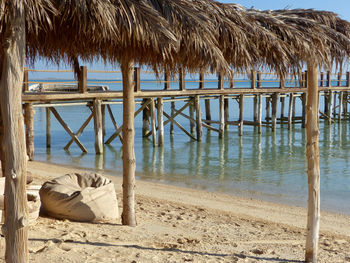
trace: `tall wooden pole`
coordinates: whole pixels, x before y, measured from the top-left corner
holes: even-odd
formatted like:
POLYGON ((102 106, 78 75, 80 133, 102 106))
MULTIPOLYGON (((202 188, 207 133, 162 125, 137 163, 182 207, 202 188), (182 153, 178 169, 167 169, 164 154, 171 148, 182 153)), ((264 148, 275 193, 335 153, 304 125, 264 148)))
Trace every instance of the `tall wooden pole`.
POLYGON ((136 226, 135 203, 135 195, 134 191, 135 185, 135 177, 136 163, 134 149, 134 113, 135 109, 134 94, 133 69, 133 61, 125 61, 121 64, 121 68, 123 80, 123 150, 123 202, 122 223, 123 225, 136 226))
POLYGON ((28 221, 28 213, 26 189, 26 171, 27 167, 24 125, 21 102, 25 57, 25 28, 24 11, 22 5, 10 3, 9 14, 9 19, 5 25, 2 49, 3 55, 0 83, 0 105, 3 124, 2 151, 1 159, 5 180, 5 222, 2 228, 5 235, 6 243, 5 262, 28 262, 28 245, 27 247, 28 233, 27 227, 28 221))
POLYGON ((157 113, 158 131, 158 146, 163 146, 164 142, 164 133, 163 116, 163 99, 164 98, 160 97, 158 98, 157 99, 157 113))
POLYGON ((103 127, 102 108, 102 101, 97 99, 96 98, 93 102, 93 107, 94 123, 95 143, 95 153, 98 154, 103 154, 103 127))
POLYGON ((307 82, 308 86, 307 103, 307 116, 306 129, 307 139, 306 152, 308 164, 308 208, 307 231, 305 262, 317 262, 320 215, 320 179, 319 156, 319 140, 318 117, 318 84, 317 65, 313 62, 308 62, 308 75, 307 82))
POLYGON ((26 103, 24 106, 24 120, 25 124, 26 144, 26 149, 27 155, 29 160, 32 161, 34 160, 34 116, 35 112, 34 111, 33 104, 31 103, 26 103))

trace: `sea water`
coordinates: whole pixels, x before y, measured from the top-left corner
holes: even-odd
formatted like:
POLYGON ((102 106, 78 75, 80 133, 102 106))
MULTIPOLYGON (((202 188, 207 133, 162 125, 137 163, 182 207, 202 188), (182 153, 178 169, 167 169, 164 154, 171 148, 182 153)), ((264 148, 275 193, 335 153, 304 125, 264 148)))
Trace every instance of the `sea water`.
MULTIPOLYGON (((244 126, 243 136, 239 136, 237 126, 230 126, 222 140, 215 131, 210 132, 203 128, 203 137, 201 142, 193 141, 174 125, 174 134, 170 136, 169 125, 165 126, 165 141, 162 147, 153 147, 151 138, 142 138, 142 113, 135 118, 135 148, 137 179, 148 180, 169 184, 220 192, 301 206, 307 206, 307 168, 305 142, 306 138, 305 129, 301 128, 301 124, 294 124, 290 131, 287 124, 278 125, 274 132, 269 127, 263 127, 261 135, 253 126, 244 126)), ((94 140, 93 121, 89 124, 79 138, 89 152, 85 155, 74 142, 67 152, 63 148, 71 138, 53 116, 51 126, 51 150, 46 149, 45 108, 36 108, 35 121, 35 160, 75 166, 81 168, 93 169, 122 175, 122 145, 117 137, 110 145, 104 145, 104 155, 94 155, 94 140)), ((346 120, 331 125, 326 121, 320 119, 320 135, 321 209, 350 214, 350 172, 349 168, 350 144, 350 122, 346 120)), ((77 131, 92 112, 85 106, 68 106, 55 108, 73 131, 77 131)), ((245 120, 253 120, 253 98, 245 98, 245 120)), ((230 120, 237 120, 239 115, 238 104, 235 100, 229 99, 230 120)), ((122 125, 122 105, 110 105, 119 125, 122 125)), ((115 131, 106 110, 106 139, 115 131)), ((218 100, 211 100, 212 120, 218 120, 218 100)), ((163 84, 143 83, 142 89, 161 89, 163 84)), ((182 117, 177 117, 177 121, 189 130, 189 121, 182 117)), ((301 115, 301 100, 296 99, 297 116, 301 115)), ((170 114, 170 103, 165 102, 164 111, 170 114)), ((211 84, 206 82, 206 87, 214 87, 218 84, 213 80, 211 84)), ((197 88, 198 84, 189 82, 187 88, 197 88)), ((176 102, 177 110, 183 106, 185 102, 176 102)), ((179 84, 175 82, 171 84, 173 89, 179 84)), ((122 89, 113 84, 112 89, 122 89)), ((205 101, 200 101, 203 110, 205 101)), ((272 82, 264 85, 278 85, 272 82)), ((250 82, 239 84, 243 87, 250 82)), ((288 97, 285 104, 287 112, 288 97)), ((90 79, 91 83, 99 80, 90 79)), ((281 110, 279 104, 278 117, 281 110)))

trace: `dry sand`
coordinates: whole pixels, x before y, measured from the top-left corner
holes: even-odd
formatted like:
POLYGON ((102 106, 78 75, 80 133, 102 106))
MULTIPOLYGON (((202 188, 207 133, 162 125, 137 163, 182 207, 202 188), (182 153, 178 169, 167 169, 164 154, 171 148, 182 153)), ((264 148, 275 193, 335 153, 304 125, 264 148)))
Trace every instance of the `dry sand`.
MULTIPOLYGON (((306 209, 302 208, 236 197, 228 195, 159 184, 150 182, 137 181, 136 207, 138 226, 133 228, 120 225, 120 221, 102 224, 81 223, 54 219, 42 216, 37 221, 29 230, 29 240, 30 262, 140 262, 302 262, 304 255, 306 215, 306 209)), ((322 213, 319 253, 319 262, 350 262, 350 217, 329 213, 322 213)), ((34 183, 41 183, 52 178, 71 172, 80 172, 76 169, 36 162, 31 162, 28 169, 34 175, 34 183)), ((115 183, 121 212, 121 177, 110 177, 115 183)), ((0 243, 4 247, 3 237, 0 243)), ((2 250, 0 260, 4 258, 2 250)))

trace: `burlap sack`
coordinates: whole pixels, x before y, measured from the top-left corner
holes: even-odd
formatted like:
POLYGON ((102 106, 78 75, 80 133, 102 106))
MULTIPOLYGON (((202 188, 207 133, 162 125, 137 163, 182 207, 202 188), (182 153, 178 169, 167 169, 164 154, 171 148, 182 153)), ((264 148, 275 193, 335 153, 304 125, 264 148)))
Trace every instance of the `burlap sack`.
POLYGON ((63 219, 68 219, 76 221, 94 222, 115 220, 119 217, 117 199, 113 183, 108 179, 98 174, 81 174, 75 173, 73 174, 67 174, 48 182, 44 183, 39 192, 43 208, 46 213, 54 218, 63 219))

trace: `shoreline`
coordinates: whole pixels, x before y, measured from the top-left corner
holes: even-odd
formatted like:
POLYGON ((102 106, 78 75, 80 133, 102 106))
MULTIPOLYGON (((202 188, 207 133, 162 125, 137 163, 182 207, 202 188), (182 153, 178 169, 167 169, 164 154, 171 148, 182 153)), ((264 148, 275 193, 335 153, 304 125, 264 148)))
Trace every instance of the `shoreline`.
MULTIPOLYGON (((135 192, 136 196, 144 196, 150 198, 155 198, 164 201, 177 202, 188 205, 200 206, 224 212, 233 212, 242 217, 267 221, 279 224, 284 224, 302 229, 306 227, 307 208, 283 203, 267 201, 254 198, 244 197, 231 194, 210 191, 155 182, 142 180, 137 180, 135 192)), ((120 204, 122 189, 122 175, 113 175, 92 169, 83 169, 66 165, 60 165, 44 162, 35 162, 28 162, 28 170, 34 173, 40 173, 50 170, 50 177, 54 177, 62 175, 66 173, 87 171, 90 172, 96 172, 104 175, 114 182, 120 204)), ((350 215, 321 210, 321 224, 320 231, 330 232, 342 235, 350 236, 350 215)))

